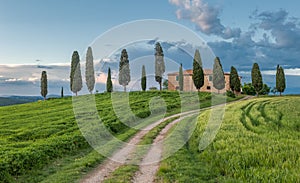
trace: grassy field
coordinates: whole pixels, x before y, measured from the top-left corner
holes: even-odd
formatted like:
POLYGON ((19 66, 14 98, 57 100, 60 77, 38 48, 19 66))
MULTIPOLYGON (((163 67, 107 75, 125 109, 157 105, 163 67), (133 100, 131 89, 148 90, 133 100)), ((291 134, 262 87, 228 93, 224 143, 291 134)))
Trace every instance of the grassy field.
MULTIPOLYGON (((207 111, 199 116, 197 127, 191 138, 186 145, 170 157, 161 162, 160 168, 157 177, 157 182, 300 182, 300 140, 300 105, 300 96, 289 96, 287 97, 282 97, 260 98, 228 105, 223 123, 214 141, 204 151, 199 151, 199 141, 205 129, 206 124, 210 116, 210 111, 207 111)), ((175 144, 169 144, 166 149, 170 148, 175 144)))
MULTIPOLYGON (((3 182, 73 182, 79 179, 106 158, 93 150, 82 135, 78 127, 73 113, 72 98, 64 98, 19 105, 0 107, 0 180, 3 182)), ((134 114, 142 118, 150 115, 149 102, 153 97, 159 96, 163 98, 167 106, 166 116, 180 112, 181 103, 178 92, 133 92, 129 94, 129 99, 130 106, 134 114)), ((109 94, 98 94, 96 97, 96 106, 103 123, 116 137, 124 141, 128 139, 138 131, 122 124, 114 112, 109 94)), ((211 105, 211 94, 207 93, 200 93, 201 107, 206 107, 211 105)), ((111 146, 108 149, 112 151, 117 147, 111 146)), ((236 100, 228 97, 228 101, 236 100)))

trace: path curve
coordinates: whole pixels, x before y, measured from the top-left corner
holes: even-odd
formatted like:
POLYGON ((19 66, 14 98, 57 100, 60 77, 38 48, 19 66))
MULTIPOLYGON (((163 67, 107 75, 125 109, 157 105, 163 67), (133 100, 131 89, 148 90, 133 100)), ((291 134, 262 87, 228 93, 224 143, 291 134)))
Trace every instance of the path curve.
MULTIPOLYGON (((251 98, 251 96, 247 96, 239 100, 227 103, 217 105, 195 110, 193 110, 181 113, 175 114, 157 121, 145 127, 131 138, 129 142, 122 148, 120 149, 102 163, 94 170, 83 178, 80 182, 83 183, 97 183, 102 182, 110 176, 112 172, 113 172, 121 166, 130 161, 130 157, 134 152, 136 146, 147 133, 154 128, 163 122, 169 119, 180 116, 181 118, 175 120, 167 125, 160 133, 155 139, 153 143, 157 143, 157 142, 162 140, 166 134, 169 129, 174 125, 179 122, 184 118, 204 110, 212 109, 212 108, 243 100, 247 100, 251 98), (117 159, 122 162, 113 161, 117 159)), ((136 173, 134 179, 133 177, 133 182, 145 182, 149 183, 154 181, 156 172, 159 167, 159 163, 160 162, 146 165, 141 165, 138 172, 136 173)), ((161 157, 162 149, 161 145, 157 146, 157 145, 150 148, 144 157, 142 161, 149 162, 149 158, 156 159, 161 157)), ((156 160, 151 162, 157 162, 156 160)))
POLYGON ((130 156, 134 151, 136 146, 147 133, 154 128, 163 122, 167 120, 172 118, 181 116, 181 117, 189 114, 199 112, 199 109, 195 110, 194 110, 176 114, 170 116, 157 121, 145 127, 131 138, 129 142, 122 148, 120 149, 110 157, 107 159, 94 170, 80 181, 82 183, 98 183, 103 181, 114 171, 122 165, 129 161, 130 161, 130 156), (117 162, 113 160, 118 160, 121 162, 117 162))

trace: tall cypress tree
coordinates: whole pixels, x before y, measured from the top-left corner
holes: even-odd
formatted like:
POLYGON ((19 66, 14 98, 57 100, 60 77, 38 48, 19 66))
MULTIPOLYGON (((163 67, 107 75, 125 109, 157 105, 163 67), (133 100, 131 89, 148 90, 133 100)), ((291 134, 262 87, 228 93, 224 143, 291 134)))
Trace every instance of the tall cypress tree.
POLYGON ((80 65, 80 60, 79 55, 77 51, 74 51, 72 57, 71 67, 70 78, 70 87, 72 92, 76 94, 76 97, 78 93, 82 88, 82 79, 80 65))
POLYGON ((263 86, 262 76, 260 70, 259 65, 256 63, 254 63, 252 69, 251 76, 252 80, 252 84, 256 92, 257 97, 258 96, 260 91, 262 90, 263 86))
POLYGON ((180 64, 179 71, 179 90, 182 91, 183 91, 184 85, 184 78, 183 73, 182 64, 180 64))
POLYGON ((193 61, 193 73, 192 78, 195 86, 198 91, 200 91, 201 88, 204 84, 204 72, 202 66, 202 61, 200 55, 200 53, 198 49, 196 49, 193 61))
POLYGON ((276 77, 276 88, 279 93, 280 91, 280 96, 282 95, 282 91, 283 93, 286 87, 286 83, 284 69, 280 66, 278 64, 277 68, 276 77))
POLYGON ((213 70, 213 85, 218 91, 219 94, 219 91, 225 88, 225 80, 224 73, 219 57, 216 57, 214 61, 213 70))
POLYGON ((126 91, 126 87, 129 83, 131 79, 130 76, 130 72, 128 56, 126 49, 123 49, 121 53, 120 61, 119 66, 119 84, 123 86, 124 88, 125 93, 126 91))
POLYGON ((158 82, 160 86, 160 92, 162 89, 162 77, 165 71, 165 67, 164 58, 163 50, 159 42, 157 42, 155 48, 155 78, 156 82, 158 82))
POLYGON ((41 78, 41 94, 44 98, 44 100, 46 100, 47 92, 48 94, 47 85, 47 75, 46 71, 42 71, 41 78))
POLYGON ((111 70, 109 67, 108 72, 108 76, 107 77, 106 88, 107 92, 112 92, 113 90, 113 88, 111 78, 111 70))
POLYGON ((62 86, 61 88, 61 98, 65 97, 64 96, 64 90, 62 86))
POLYGON ((142 67, 142 71, 141 84, 142 91, 145 91, 146 89, 146 72, 144 64, 142 67))
POLYGON ((93 57, 92 48, 90 47, 88 47, 86 55, 86 67, 85 74, 86 84, 88 89, 91 94, 92 94, 93 88, 94 90, 95 80, 94 68, 93 57))
POLYGON ((232 66, 231 68, 230 75, 230 87, 233 93, 234 92, 240 92, 241 85, 238 73, 235 67, 232 66))

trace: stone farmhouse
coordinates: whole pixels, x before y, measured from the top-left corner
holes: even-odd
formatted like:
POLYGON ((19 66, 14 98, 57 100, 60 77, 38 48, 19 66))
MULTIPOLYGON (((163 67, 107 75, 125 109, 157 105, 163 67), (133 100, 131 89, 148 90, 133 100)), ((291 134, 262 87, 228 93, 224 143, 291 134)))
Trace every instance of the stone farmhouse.
MULTIPOLYGON (((213 71, 210 69, 204 69, 204 84, 201 88, 200 91, 203 92, 213 92, 217 93, 218 91, 217 89, 213 87, 213 79, 212 81, 213 75, 213 71)), ((197 91, 196 87, 195 87, 192 79, 193 71, 192 69, 189 70, 187 70, 183 71, 183 88, 184 86, 183 91, 197 91)), ((179 72, 175 72, 173 73, 169 73, 168 76, 168 90, 179 90, 179 72)), ((230 82, 229 84, 230 78, 230 73, 224 73, 225 81, 225 87, 224 89, 219 91, 220 93, 224 93, 228 90, 230 90, 230 82)))

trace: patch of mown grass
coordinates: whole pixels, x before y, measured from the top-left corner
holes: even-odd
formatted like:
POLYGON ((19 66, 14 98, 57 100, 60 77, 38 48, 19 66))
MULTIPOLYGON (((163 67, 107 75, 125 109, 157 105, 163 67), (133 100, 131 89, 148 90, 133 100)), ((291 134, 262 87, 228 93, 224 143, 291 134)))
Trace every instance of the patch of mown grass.
POLYGON ((203 151, 199 152, 198 148, 200 139, 205 129, 211 111, 207 111, 200 115, 197 127, 189 141, 189 147, 185 146, 178 151, 172 156, 162 162, 157 176, 157 182, 298 182, 300 179, 299 168, 300 170, 300 141, 299 143, 300 134, 298 130, 295 126, 299 123, 300 112, 299 107, 300 97, 277 97, 267 98, 263 97, 249 101, 245 101, 228 105, 223 123, 214 141, 203 151), (255 130, 250 130, 241 119, 250 116, 247 124, 255 130), (249 120, 257 120, 260 123, 256 126, 249 120), (281 125, 279 129, 275 128, 280 121, 281 125))

